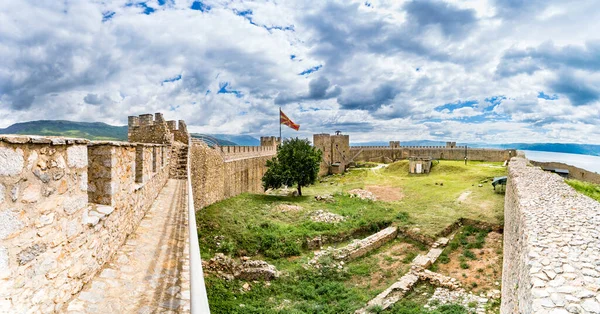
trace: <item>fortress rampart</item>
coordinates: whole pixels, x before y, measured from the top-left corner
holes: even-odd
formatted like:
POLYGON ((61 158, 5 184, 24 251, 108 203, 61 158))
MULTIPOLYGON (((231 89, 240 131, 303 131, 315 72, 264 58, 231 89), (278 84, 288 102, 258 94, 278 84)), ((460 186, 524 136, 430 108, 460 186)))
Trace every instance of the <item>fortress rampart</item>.
POLYGON ((600 203, 577 192, 565 183, 562 177, 531 165, 522 157, 515 157, 510 160, 505 202, 504 246, 501 313, 551 313, 555 312, 586 313, 598 312, 600 308, 600 301, 596 298, 600 287, 600 216, 600 203))
MULTIPOLYGON (((169 150, 167 145, 118 142, 91 142, 82 139, 24 136, 1 136, 0 141, 0 292, 3 304, 0 308, 8 308, 14 312, 44 312, 61 311, 61 307, 89 281, 110 260, 129 234, 134 231, 168 178, 169 150)), ((161 141, 166 137, 155 137, 161 141)))
POLYGON ((192 161, 192 178, 194 193, 194 203, 198 209, 239 194, 248 192, 259 193, 263 191, 262 184, 262 177, 266 171, 266 161, 276 155, 276 146, 248 147, 236 146, 212 148, 200 141, 194 141, 191 149, 192 161))
POLYGON ((396 147, 384 146, 351 146, 349 155, 353 156, 353 161, 390 162, 402 159, 406 159, 412 156, 426 157, 430 157, 434 159, 447 160, 463 160, 466 154, 468 160, 482 161, 501 162, 510 159, 510 157, 515 155, 516 150, 506 149, 470 148, 463 146, 456 146, 451 148, 446 146, 400 146, 396 147))
POLYGON ((277 150, 277 146, 222 146, 217 149, 219 149, 224 160, 231 161, 237 159, 254 158, 256 157, 271 156, 275 155, 277 150))

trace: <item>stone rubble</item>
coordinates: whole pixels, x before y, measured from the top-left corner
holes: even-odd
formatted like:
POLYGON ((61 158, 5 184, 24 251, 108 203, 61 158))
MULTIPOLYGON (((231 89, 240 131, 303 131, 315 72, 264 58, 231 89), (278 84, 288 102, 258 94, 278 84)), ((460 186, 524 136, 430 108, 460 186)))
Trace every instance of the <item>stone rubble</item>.
MULTIPOLYGON (((442 287, 438 287, 427 303, 424 307, 431 310, 436 310, 439 306, 447 304, 456 304, 461 305, 470 311, 479 314, 487 313, 485 307, 490 298, 486 297, 478 296, 468 292, 461 288, 461 289, 452 290, 442 287)), ((498 292, 494 296, 494 298, 500 298, 500 291, 495 290, 498 292)))
POLYGON ((302 207, 298 205, 282 204, 280 204, 274 207, 274 209, 275 211, 284 213, 287 212, 294 212, 303 210, 303 207, 302 207))
POLYGON ((410 271, 400 278, 397 282, 393 284, 374 298, 368 302, 366 306, 356 311, 355 314, 365 314, 370 313, 372 308, 379 307, 384 310, 390 307, 404 297, 418 281, 427 281, 434 285, 454 290, 460 289, 462 285, 454 278, 449 277, 425 269, 435 262, 442 252, 442 248, 449 243, 449 238, 440 238, 435 241, 433 246, 426 255, 419 255, 412 260, 410 271))
POLYGON ((355 197, 359 198, 363 200, 368 200, 375 201, 377 200, 376 196, 372 193, 368 191, 361 189, 355 189, 348 191, 348 192, 351 198, 355 197))
POLYGON ((341 222, 345 220, 345 217, 343 216, 328 212, 322 210, 318 210, 314 212, 311 215, 310 219, 315 222, 334 223, 336 223, 341 222))
POLYGON ((242 257, 241 262, 238 262, 222 253, 218 253, 208 261, 203 261, 203 269, 206 271, 215 273, 220 277, 226 280, 240 279, 243 280, 272 280, 277 278, 281 275, 274 266, 264 261, 258 260, 251 260, 247 257, 242 257))
MULTIPOLYGON (((308 262, 308 265, 317 268, 321 267, 323 263, 321 261, 327 256, 336 261, 349 261, 355 259, 364 255, 371 251, 380 247, 384 244, 396 238, 398 231, 396 227, 388 227, 366 238, 358 240, 354 240, 346 246, 341 248, 334 248, 330 247, 324 250, 318 251, 314 253, 314 257, 308 262)), ((343 267, 343 264, 335 266, 343 267)))
POLYGON ((327 203, 334 203, 335 201, 334 197, 332 195, 328 194, 323 194, 325 195, 316 195, 315 198, 316 201, 319 201, 327 203))

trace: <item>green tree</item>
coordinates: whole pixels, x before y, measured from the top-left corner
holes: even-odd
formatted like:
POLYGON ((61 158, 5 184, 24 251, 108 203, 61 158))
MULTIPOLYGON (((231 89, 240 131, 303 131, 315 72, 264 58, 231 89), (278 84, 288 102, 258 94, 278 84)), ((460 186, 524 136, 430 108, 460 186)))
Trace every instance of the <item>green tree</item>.
POLYGON ((279 188, 285 185, 290 186, 297 185, 298 195, 302 195, 302 187, 315 183, 318 176, 319 169, 319 165, 322 159, 322 152, 312 146, 308 140, 295 138, 296 139, 286 139, 278 148, 277 156, 272 159, 267 161, 266 165, 268 169, 262 179, 264 189, 275 188, 279 188))

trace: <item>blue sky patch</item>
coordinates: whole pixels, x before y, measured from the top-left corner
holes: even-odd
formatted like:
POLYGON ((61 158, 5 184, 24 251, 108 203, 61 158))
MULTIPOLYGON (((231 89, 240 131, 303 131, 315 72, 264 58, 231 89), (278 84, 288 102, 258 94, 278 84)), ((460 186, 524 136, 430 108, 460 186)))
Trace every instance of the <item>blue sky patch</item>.
POLYGON ((301 75, 306 75, 317 71, 321 69, 322 67, 322 65, 318 65, 318 66, 313 67, 303 71, 300 73, 298 74, 301 75))
POLYGON ((295 31, 295 29, 294 25, 286 26, 269 26, 263 25, 264 28, 270 32, 272 30, 276 30, 291 31, 295 31))
POLYGON ((559 98, 558 95, 554 94, 555 95, 550 95, 546 94, 542 91, 540 91, 537 97, 542 99, 549 100, 555 100, 559 98))
POLYGON ((189 7, 193 10, 197 10, 202 12, 206 12, 210 11, 211 7, 208 5, 207 5, 200 1, 194 1, 191 7, 189 7))
POLYGON ((457 109, 465 107, 474 107, 478 102, 474 100, 469 100, 471 101, 458 101, 454 103, 448 103, 441 106, 435 107, 435 110, 439 112, 444 111, 442 110, 447 109, 451 112, 457 109))
POLYGON ((116 13, 112 11, 107 11, 102 13, 103 16, 102 21, 103 23, 108 21, 112 19, 115 15, 116 13))
POLYGON ((181 80, 182 77, 180 73, 179 75, 178 75, 174 77, 163 80, 164 81, 160 84, 163 85, 165 83, 169 83, 174 82, 180 80, 181 80))
POLYGON ((142 13, 146 15, 149 15, 155 12, 156 11, 154 8, 150 7, 145 3, 147 2, 140 2, 136 3, 130 3, 126 4, 126 7, 132 7, 134 6, 138 8, 142 8, 143 9, 142 13))
POLYGON ((239 98, 243 97, 243 93, 240 91, 226 88, 230 87, 229 82, 221 82, 223 83, 219 83, 219 92, 218 90, 217 94, 233 94, 238 98, 239 98))
POLYGON ((291 56, 290 54, 290 60, 292 60, 296 59, 296 55, 292 54, 291 56))

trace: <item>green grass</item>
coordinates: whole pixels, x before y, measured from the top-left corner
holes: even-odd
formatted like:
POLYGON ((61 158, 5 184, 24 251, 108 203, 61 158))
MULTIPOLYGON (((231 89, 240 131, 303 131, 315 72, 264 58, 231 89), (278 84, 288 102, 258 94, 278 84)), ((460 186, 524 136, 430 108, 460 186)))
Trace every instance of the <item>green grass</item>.
POLYGON ((569 180, 565 180, 565 182, 575 189, 575 190, 596 200, 600 202, 600 185, 592 183, 571 179, 569 180))
MULTIPOLYGON (((353 238, 363 238, 390 225, 404 226, 432 237, 461 217, 502 224, 503 196, 495 193, 491 186, 478 187, 479 182, 506 173, 499 163, 470 162, 466 167, 463 162, 443 161, 435 166, 429 175, 408 175, 407 163, 403 161, 389 165, 386 169, 355 169, 345 174, 326 177, 322 182, 303 189, 303 197, 290 197, 256 194, 244 194, 216 203, 197 212, 197 220, 202 257, 206 261, 219 251, 233 257, 246 256, 266 260, 284 274, 269 284, 252 282, 250 291, 243 291, 241 280, 225 281, 208 274, 206 280, 212 313, 352 313, 408 271, 410 262, 419 252, 428 248, 421 243, 400 237, 363 257, 346 264, 343 273, 325 273, 302 267, 313 255, 306 242, 318 236, 331 239, 336 247, 346 245, 353 238), (404 196, 395 202, 369 201, 348 197, 347 190, 374 186, 398 188, 404 196), (319 209, 345 216, 345 221, 336 224, 318 223, 310 220, 310 213, 319 209), (333 194, 335 199, 334 203, 318 202, 313 197, 319 194, 333 194), (300 205, 302 210, 282 212, 276 208, 279 204, 300 205), (403 252, 379 254, 403 243, 412 244, 403 252), (470 195, 463 201, 457 200, 464 191, 470 191, 470 195)), ((454 307, 442 308, 435 312, 425 311, 422 300, 409 299, 410 303, 401 303, 384 313, 463 313, 454 307)), ((467 250, 479 246, 478 232, 471 230, 473 240, 462 246, 460 235, 450 244, 467 250)))
POLYGON ((480 249, 484 247, 486 237, 491 230, 481 229, 468 225, 458 230, 456 234, 452 240, 444 250, 432 267, 435 268, 440 264, 446 264, 450 262, 449 254, 462 247, 462 253, 459 257, 459 266, 463 269, 467 269, 470 267, 468 263, 469 260, 477 260, 477 256, 469 249, 480 249))

